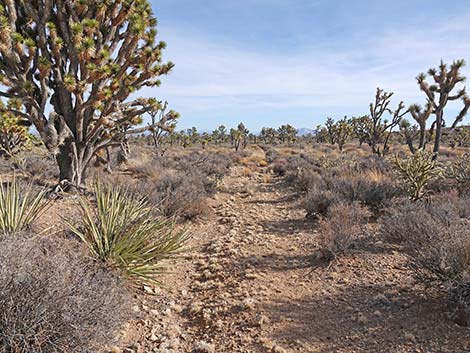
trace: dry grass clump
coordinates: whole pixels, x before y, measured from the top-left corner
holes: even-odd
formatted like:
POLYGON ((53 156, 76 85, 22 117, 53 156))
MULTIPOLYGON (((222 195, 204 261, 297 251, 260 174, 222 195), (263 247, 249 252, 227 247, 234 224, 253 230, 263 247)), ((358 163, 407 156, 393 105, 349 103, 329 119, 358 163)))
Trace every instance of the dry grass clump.
POLYGON ((343 253, 350 248, 354 241, 362 235, 362 228, 369 218, 371 213, 368 210, 357 203, 347 203, 341 202, 331 207, 326 217, 321 219, 319 225, 319 240, 321 252, 326 259, 333 260, 339 255, 343 253))
POLYGON ((36 237, 27 239, 20 237, 6 239, 0 242, 0 339, 2 352, 22 353, 31 352, 101 352, 105 346, 117 343, 120 331, 130 317, 133 300, 121 280, 95 263, 89 261, 74 241, 36 237))

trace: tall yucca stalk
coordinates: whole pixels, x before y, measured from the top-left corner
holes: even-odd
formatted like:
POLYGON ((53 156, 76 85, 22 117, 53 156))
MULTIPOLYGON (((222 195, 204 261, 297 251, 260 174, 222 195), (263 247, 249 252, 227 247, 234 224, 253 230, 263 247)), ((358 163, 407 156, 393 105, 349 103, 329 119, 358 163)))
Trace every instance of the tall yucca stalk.
POLYGON ((187 239, 187 233, 183 231, 175 231, 173 225, 167 221, 159 219, 154 216, 146 200, 135 196, 127 191, 117 187, 104 187, 99 183, 95 183, 94 190, 95 205, 83 196, 79 202, 81 214, 81 224, 77 226, 69 224, 72 232, 86 244, 94 256, 104 261, 108 261, 114 266, 120 269, 129 277, 139 283, 158 283, 157 276, 167 269, 162 265, 163 261, 181 252, 184 244, 187 239))
POLYGON ((23 190, 15 176, 11 182, 4 183, 0 182, 0 231, 3 236, 8 235, 28 229, 44 209, 48 206, 49 202, 45 197, 46 193, 45 189, 38 192, 33 192, 31 184, 23 190))

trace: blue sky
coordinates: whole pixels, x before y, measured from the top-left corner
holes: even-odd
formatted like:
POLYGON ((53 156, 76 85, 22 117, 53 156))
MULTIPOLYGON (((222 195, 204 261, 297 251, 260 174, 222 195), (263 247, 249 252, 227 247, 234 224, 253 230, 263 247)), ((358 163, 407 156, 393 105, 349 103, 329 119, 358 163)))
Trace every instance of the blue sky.
MULTIPOLYGON (((465 74, 470 75, 470 5, 469 1, 406 0, 220 0, 151 0, 154 12, 159 22, 159 36, 169 44, 164 59, 174 61, 176 66, 173 72, 162 80, 162 86, 143 93, 169 102, 171 107, 181 113, 180 128, 195 126, 201 129, 212 129, 221 124, 232 127, 242 120, 253 132, 264 126, 276 126, 288 122, 297 127, 314 127, 330 116, 337 117, 365 114, 377 86, 395 92, 394 101, 404 100, 406 104, 426 102, 414 79, 418 73, 438 64, 441 58, 447 61, 462 58, 468 59, 469 67, 465 67, 465 74)), ((455 108, 451 107, 449 116, 455 113, 455 108)))

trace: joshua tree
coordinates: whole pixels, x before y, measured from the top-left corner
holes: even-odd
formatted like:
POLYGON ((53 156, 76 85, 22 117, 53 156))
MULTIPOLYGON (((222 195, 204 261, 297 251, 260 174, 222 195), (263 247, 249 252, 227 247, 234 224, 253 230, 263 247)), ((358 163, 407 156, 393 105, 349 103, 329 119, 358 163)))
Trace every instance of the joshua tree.
POLYGON ((334 140, 338 145, 340 151, 342 151, 344 146, 349 138, 352 134, 353 132, 353 128, 350 120, 348 120, 346 116, 344 118, 334 123, 333 128, 335 136, 334 140))
POLYGON ((249 130, 245 127, 243 123, 240 123, 237 128, 238 129, 233 129, 233 127, 230 131, 230 136, 232 144, 235 149, 235 151, 239 151, 240 147, 245 148, 247 145, 247 140, 249 132, 249 130))
POLYGON ((433 111, 433 105, 428 102, 424 109, 419 105, 415 104, 409 107, 409 111, 412 117, 418 124, 418 129, 414 129, 419 131, 419 140, 417 149, 414 147, 412 140, 407 139, 407 143, 409 147, 411 152, 414 154, 417 150, 421 150, 425 148, 427 142, 426 135, 426 127, 427 121, 431 115, 433 111))
POLYGON ((199 139, 203 150, 204 149, 205 149, 208 144, 212 141, 212 138, 210 134, 206 132, 203 132, 200 136, 200 138, 199 139))
POLYGON ((335 139, 336 137, 334 125, 335 123, 333 118, 329 117, 326 120, 325 124, 326 130, 326 135, 328 138, 328 142, 333 145, 334 145, 336 141, 335 139))
POLYGON ((415 142, 419 135, 418 127, 416 125, 412 125, 408 120, 404 119, 402 119, 399 125, 400 133, 400 134, 404 139, 412 154, 415 154, 417 151, 416 147, 414 146, 415 142))
POLYGON ((212 132, 212 139, 216 144, 220 144, 225 142, 227 138, 227 131, 225 126, 224 125, 220 125, 217 129, 212 132))
POLYGON ((395 110, 390 109, 389 107, 393 93, 391 92, 387 92, 377 87, 375 102, 370 104, 370 115, 365 123, 364 130, 366 141, 374 153, 382 157, 388 152, 388 143, 393 129, 398 126, 403 116, 408 113, 403 102, 400 102, 398 106, 395 110), (385 112, 391 115, 391 120, 385 119, 384 116, 385 112))
POLYGON ((416 78, 420 88, 425 94, 429 104, 432 108, 432 112, 435 116, 435 131, 434 138, 433 159, 437 158, 440 147, 442 135, 442 129, 445 125, 444 116, 444 111, 449 101, 461 100, 463 105, 459 113, 454 119, 451 128, 455 128, 463 119, 467 113, 470 106, 470 98, 466 95, 465 87, 453 93, 456 89, 457 85, 465 81, 465 77, 461 75, 461 70, 465 64, 464 60, 456 60, 449 67, 441 61, 439 68, 432 68, 428 70, 428 75, 421 73, 416 78), (429 76, 435 83, 429 85, 425 79, 429 76))
POLYGON ((277 137, 277 133, 275 129, 273 128, 269 128, 263 127, 261 131, 261 138, 262 138, 264 143, 268 144, 272 144, 276 141, 277 137))
POLYGON ((165 156, 164 155, 167 149, 164 147, 165 141, 169 135, 173 133, 176 127, 177 121, 179 114, 175 112, 171 111, 166 115, 166 109, 167 103, 165 103, 163 109, 159 111, 150 113, 151 117, 151 122, 149 125, 149 130, 151 134, 154 146, 161 156, 165 156))
POLYGON ((288 124, 286 124, 278 128, 278 137, 282 143, 291 143, 295 141, 297 136, 297 130, 292 126, 288 124))
POLYGON ((351 118, 351 124, 353 131, 353 135, 357 138, 359 142, 359 146, 362 146, 362 144, 367 142, 368 126, 369 126, 370 118, 370 117, 366 115, 364 116, 351 118))
POLYGON ((131 99, 131 94, 144 87, 152 87, 161 84, 157 77, 167 74, 174 66, 171 62, 163 63, 161 54, 166 43, 156 41, 156 22, 148 0, 112 0, 108 1, 90 0, 73 1, 63 0, 3 0, 0 5, 0 97, 21 101, 21 108, 14 109, 3 106, 2 111, 12 113, 31 122, 35 127, 48 150, 56 156, 60 171, 60 179, 77 186, 83 184, 86 170, 97 151, 121 144, 126 135, 141 132, 149 127, 139 129, 133 128, 145 113, 162 111, 163 105, 155 99, 131 99), (47 118, 46 111, 52 111, 47 118))
POLYGON ((318 125, 315 130, 315 141, 319 143, 325 143, 329 141, 329 134, 327 128, 323 127, 320 125, 318 125))

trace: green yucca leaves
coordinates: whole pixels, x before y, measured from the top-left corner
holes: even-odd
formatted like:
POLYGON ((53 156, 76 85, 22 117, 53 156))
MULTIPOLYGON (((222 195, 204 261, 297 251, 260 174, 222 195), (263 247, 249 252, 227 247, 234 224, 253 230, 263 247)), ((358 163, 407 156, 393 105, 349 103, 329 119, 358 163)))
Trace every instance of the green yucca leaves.
POLYGON ((89 200, 83 197, 79 202, 81 214, 81 223, 77 226, 69 224, 72 232, 86 244, 94 256, 101 260, 108 261, 138 283, 158 283, 157 276, 166 269, 161 262, 181 252, 184 244, 187 239, 187 233, 183 231, 174 231, 171 223, 154 217, 146 200, 138 197, 120 188, 114 187, 103 187, 100 183, 96 183, 94 189, 94 197, 97 204, 92 204, 89 200))
POLYGON ((31 184, 23 191, 16 177, 10 183, 0 183, 0 229, 1 235, 5 236, 28 229, 39 215, 49 204, 48 200, 45 198, 46 190, 44 189, 38 192, 34 192, 31 184))

